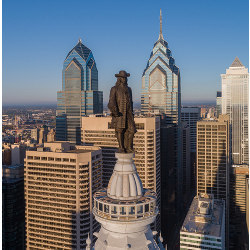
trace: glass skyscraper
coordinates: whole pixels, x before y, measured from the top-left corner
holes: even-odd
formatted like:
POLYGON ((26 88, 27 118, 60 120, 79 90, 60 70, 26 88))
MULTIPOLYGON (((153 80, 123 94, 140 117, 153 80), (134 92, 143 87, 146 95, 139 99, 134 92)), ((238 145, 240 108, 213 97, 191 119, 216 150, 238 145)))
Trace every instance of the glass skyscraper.
POLYGON ((164 39, 162 33, 162 19, 160 15, 160 32, 158 40, 155 43, 146 67, 143 73, 142 80, 141 107, 142 114, 152 113, 157 114, 165 114, 167 124, 177 123, 180 121, 181 107, 180 79, 180 73, 179 69, 175 64, 175 60, 172 56, 171 50, 169 49, 168 44, 164 39))
POLYGON ((231 132, 231 144, 232 164, 236 165, 249 163, 249 158, 248 149, 249 145, 248 138, 248 117, 249 95, 249 75, 248 70, 240 61, 237 56, 227 71, 226 69, 226 74, 221 74, 222 84, 222 114, 228 114, 230 118, 231 132))
POLYGON ((103 92, 98 91, 98 72, 93 55, 90 49, 83 45, 80 38, 77 44, 69 53, 64 61, 62 75, 62 91, 58 91, 57 96, 57 107, 56 130, 56 141, 69 141, 73 143, 80 144, 81 140, 81 117, 104 112, 103 111, 103 92))
POLYGON ((182 213, 183 200, 182 189, 182 146, 181 113, 180 71, 178 67, 175 65, 175 61, 169 48, 168 43, 164 40, 162 32, 162 17, 160 11, 160 31, 158 40, 155 43, 146 67, 143 73, 142 78, 141 107, 141 111, 143 115, 159 115, 161 118, 160 139, 161 143, 161 212, 161 233, 169 248, 173 247, 174 243, 173 241, 177 236, 176 234, 179 230, 178 226, 182 213))

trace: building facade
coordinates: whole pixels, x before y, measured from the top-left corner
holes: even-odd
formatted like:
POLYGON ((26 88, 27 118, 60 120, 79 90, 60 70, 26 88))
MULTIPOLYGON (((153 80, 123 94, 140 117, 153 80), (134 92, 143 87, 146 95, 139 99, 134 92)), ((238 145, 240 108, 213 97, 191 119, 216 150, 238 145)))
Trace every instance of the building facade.
MULTIPOLYGON (((144 188, 150 189, 155 191, 157 195, 157 204, 160 208, 161 187, 160 186, 160 117, 134 117, 137 131, 134 138, 134 145, 135 155, 134 160, 136 168, 142 182, 144 188)), ((113 172, 114 166, 116 161, 115 156, 118 146, 117 140, 115 136, 115 130, 111 126, 111 117, 82 117, 82 142, 87 145, 94 145, 102 148, 103 156, 103 186, 107 187, 110 178, 113 172)), ((156 220, 156 226, 157 230, 160 230, 160 217, 158 216, 156 220)))
POLYGON ((213 195, 201 194, 194 198, 184 222, 180 231, 180 249, 215 249, 219 249, 223 250, 227 248, 225 248, 225 202, 222 200, 214 199, 213 195))
POLYGON ((191 196, 191 174, 190 155, 190 128, 187 123, 188 122, 182 122, 182 152, 183 150, 182 156, 183 164, 182 168, 183 174, 182 173, 183 179, 183 196, 185 205, 188 204, 191 196))
POLYGON ((222 115, 222 93, 221 91, 217 91, 216 102, 216 113, 217 119, 221 113, 222 115))
POLYGON ((81 117, 84 116, 103 112, 103 93, 98 90, 98 72, 93 55, 90 49, 83 45, 80 39, 76 46, 69 52, 64 61, 62 75, 62 91, 59 91, 57 95, 57 107, 56 130, 56 141, 68 141, 79 144, 81 139, 81 117))
POLYGON ((227 71, 226 69, 226 74, 221 74, 222 88, 222 114, 228 114, 230 119, 231 131, 231 140, 232 164, 236 165, 247 164, 249 163, 248 128, 249 91, 249 75, 248 70, 240 61, 237 56, 227 71))
POLYGON ((204 119, 197 122, 197 194, 202 193, 213 194, 216 199, 222 199, 227 200, 228 195, 229 181, 229 168, 230 164, 229 159, 229 117, 226 115, 222 115, 217 119, 204 119))
POLYGON ((201 118, 201 111, 199 107, 182 107, 181 110, 181 119, 183 122, 187 122, 187 123, 190 128, 190 151, 192 152, 196 152, 196 141, 197 127, 197 123, 201 118))
POLYGON ((101 171, 102 173, 102 155, 100 147, 82 146, 74 146, 68 142, 54 142, 52 143, 45 143, 43 148, 38 148, 37 151, 27 151, 25 163, 25 196, 26 208, 25 212, 26 226, 26 245, 27 249, 86 249, 86 240, 89 234, 91 239, 93 239, 93 232, 97 230, 99 226, 92 216, 92 197, 95 192, 101 188, 102 184, 101 171))
POLYGON ((229 195, 230 202, 230 206, 229 210, 230 214, 229 225, 230 241, 229 241, 231 249, 241 249, 243 244, 249 242, 245 240, 249 237, 246 237, 248 233, 247 230, 246 212, 247 208, 247 181, 249 177, 249 169, 248 165, 233 165, 230 172, 230 197, 229 195))
POLYGON ((18 249, 22 250, 25 249, 25 215, 24 192, 24 169, 23 165, 11 165, 9 166, 3 166, 2 169, 2 249, 5 250, 14 249, 18 249))

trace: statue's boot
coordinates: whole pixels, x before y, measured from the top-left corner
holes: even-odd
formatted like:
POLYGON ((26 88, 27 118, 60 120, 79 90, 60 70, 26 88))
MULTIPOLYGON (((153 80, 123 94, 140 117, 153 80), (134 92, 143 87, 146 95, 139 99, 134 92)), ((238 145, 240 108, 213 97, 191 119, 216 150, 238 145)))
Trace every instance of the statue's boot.
POLYGON ((117 133, 117 137, 119 146, 118 153, 126 153, 124 146, 124 135, 121 133, 117 133))
POLYGON ((134 134, 129 133, 127 136, 127 138, 126 138, 128 141, 127 146, 128 144, 128 148, 126 149, 127 153, 133 153, 134 151, 133 146, 133 142, 134 134))

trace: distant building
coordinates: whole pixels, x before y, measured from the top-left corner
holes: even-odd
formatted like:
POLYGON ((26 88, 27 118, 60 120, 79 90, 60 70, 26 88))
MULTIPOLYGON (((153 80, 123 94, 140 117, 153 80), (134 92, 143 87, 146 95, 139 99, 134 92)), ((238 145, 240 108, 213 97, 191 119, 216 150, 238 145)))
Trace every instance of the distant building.
POLYGON ((36 143, 40 142, 39 141, 39 129, 37 128, 33 128, 35 129, 31 129, 31 139, 35 140, 36 143))
MULTIPOLYGON (((135 121, 137 132, 134 138, 134 147, 135 153, 134 162, 141 180, 144 188, 150 189, 155 191, 157 195, 157 204, 160 208, 161 193, 160 180, 160 117, 135 117, 135 121)), ((111 128, 111 117, 82 117, 82 142, 87 145, 101 146, 103 154, 103 186, 107 187, 108 183, 113 171, 116 160, 115 157, 115 152, 117 151, 118 145, 114 129, 111 128)), ((160 216, 158 215, 156 222, 156 227, 159 232, 160 230, 160 216)))
POLYGON ((221 74, 222 86, 222 114, 228 114, 230 120, 231 130, 232 164, 236 165, 247 164, 249 163, 249 142, 248 133, 249 119, 248 115, 249 109, 249 75, 248 70, 240 61, 237 56, 227 71, 226 69, 226 74, 221 74))
POLYGON ((39 133, 39 144, 43 144, 43 143, 47 142, 48 127, 44 125, 44 126, 40 128, 39 133))
POLYGON ((103 93, 98 90, 98 72, 93 54, 90 49, 83 45, 81 39, 80 39, 76 46, 69 52, 64 61, 62 76, 62 91, 58 91, 57 102, 56 134, 56 140, 59 141, 71 141, 69 142, 80 144, 81 138, 81 117, 84 116, 103 112, 103 93))
POLYGON ((216 102, 216 113, 217 119, 221 113, 222 115, 222 93, 221 91, 217 91, 216 102))
POLYGON ((198 107, 182 107, 181 110, 181 120, 187 123, 190 128, 190 146, 191 152, 196 152, 196 141, 197 127, 197 123, 201 118, 201 109, 198 107))
POLYGON ((194 198, 184 222, 182 227, 180 231, 180 249, 218 249, 225 250, 225 203, 223 200, 215 199, 214 200, 213 195, 204 194, 200 194, 194 198))
POLYGON ((23 165, 12 165, 10 166, 3 166, 2 169, 2 249, 6 250, 13 249, 18 249, 22 250, 25 249, 25 215, 24 192, 24 169, 23 165))
POLYGON ((55 140, 55 129, 50 129, 47 135, 47 142, 54 142, 55 140))
POLYGON ((25 193, 26 211, 25 215, 26 219, 26 234, 27 238, 26 243, 27 249, 86 249, 86 240, 89 234, 91 239, 93 239, 93 232, 98 229, 98 223, 94 220, 92 212, 92 198, 94 193, 101 189, 102 183, 101 175, 102 171, 102 153, 100 147, 84 146, 74 146, 68 142, 55 142, 51 143, 44 143, 44 147, 36 149, 38 151, 27 151, 25 166, 25 193))
POLYGON ((246 212, 247 210, 247 181, 249 177, 249 169, 248 165, 233 165, 230 172, 230 193, 229 197, 230 201, 230 206, 229 210, 230 214, 229 220, 230 244, 230 248, 241 249, 243 244, 246 242, 247 230, 246 212))

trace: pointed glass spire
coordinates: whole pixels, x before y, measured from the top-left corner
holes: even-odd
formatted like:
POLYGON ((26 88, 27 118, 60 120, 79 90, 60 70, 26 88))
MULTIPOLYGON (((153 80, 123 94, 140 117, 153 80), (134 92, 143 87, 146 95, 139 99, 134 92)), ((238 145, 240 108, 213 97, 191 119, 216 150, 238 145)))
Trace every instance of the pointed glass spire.
POLYGON ((162 17, 161 8, 160 11, 160 31, 158 40, 164 40, 162 32, 162 17))

